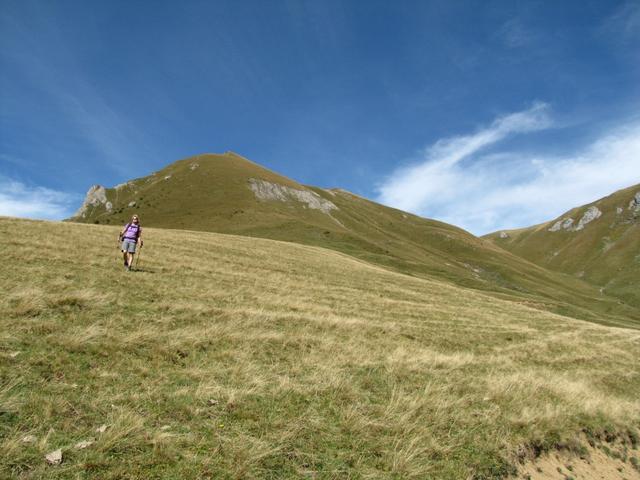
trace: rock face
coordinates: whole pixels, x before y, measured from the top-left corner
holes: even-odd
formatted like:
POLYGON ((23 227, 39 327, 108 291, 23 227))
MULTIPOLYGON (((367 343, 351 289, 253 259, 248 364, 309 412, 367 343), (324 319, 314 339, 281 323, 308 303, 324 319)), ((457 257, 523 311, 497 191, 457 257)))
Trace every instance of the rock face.
POLYGON ((501 233, 500 231, 499 237, 502 239, 506 239, 511 237, 506 232, 502 231, 501 233))
POLYGON ((590 206, 574 227, 574 218, 568 217, 557 221, 547 230, 551 232, 556 232, 561 230, 572 231, 579 231, 584 229, 585 225, 599 218, 603 213, 595 206, 590 206))
POLYGON ((629 209, 637 212, 640 211, 640 191, 636 193, 634 197, 630 202, 628 207, 629 209))
POLYGON ((575 227, 575 231, 583 230, 585 225, 598 218, 603 214, 596 206, 590 206, 580 220, 577 226, 575 227))
POLYGON ((327 215, 331 210, 338 209, 336 205, 314 192, 306 190, 301 190, 286 186, 269 182, 259 179, 251 178, 249 181, 249 187, 254 193, 258 200, 267 201, 279 201, 286 202, 294 200, 304 204, 307 208, 319 210, 327 215))
POLYGON ((561 229, 566 230, 571 230, 571 228, 574 222, 573 218, 569 217, 561 220, 558 220, 550 229, 549 227, 549 231, 554 232, 561 230, 561 229))
POLYGON ((93 185, 86 194, 84 202, 74 215, 76 217, 86 218, 87 210, 91 207, 96 207, 101 205, 105 205, 105 207, 109 212, 112 208, 112 203, 107 201, 105 187, 98 185, 93 185))

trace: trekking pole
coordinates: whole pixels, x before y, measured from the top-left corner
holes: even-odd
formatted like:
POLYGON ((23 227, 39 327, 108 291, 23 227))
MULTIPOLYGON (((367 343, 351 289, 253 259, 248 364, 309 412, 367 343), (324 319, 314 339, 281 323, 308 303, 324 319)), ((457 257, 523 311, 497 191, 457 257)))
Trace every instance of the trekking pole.
POLYGON ((120 254, 119 252, 121 243, 120 236, 119 236, 117 240, 116 249, 117 249, 116 260, 118 263, 120 260, 120 254))
POLYGON ((140 259, 143 245, 143 243, 141 243, 140 246, 140 248, 137 256, 136 257, 134 270, 137 271, 138 269, 138 263, 140 259))

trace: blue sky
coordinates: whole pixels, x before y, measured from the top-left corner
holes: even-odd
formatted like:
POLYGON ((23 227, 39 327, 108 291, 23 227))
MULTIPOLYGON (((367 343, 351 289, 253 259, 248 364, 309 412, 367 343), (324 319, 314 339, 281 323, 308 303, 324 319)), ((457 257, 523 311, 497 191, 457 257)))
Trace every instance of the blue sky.
POLYGON ((640 181, 640 1, 581 0, 577 1, 302 1, 54 1, 0 0, 0 214, 53 219, 66 217, 77 208, 90 184, 111 186, 158 169, 175 160, 200 153, 234 151, 302 183, 343 188, 384 203, 459 225, 477 234, 550 220, 564 211, 640 181))

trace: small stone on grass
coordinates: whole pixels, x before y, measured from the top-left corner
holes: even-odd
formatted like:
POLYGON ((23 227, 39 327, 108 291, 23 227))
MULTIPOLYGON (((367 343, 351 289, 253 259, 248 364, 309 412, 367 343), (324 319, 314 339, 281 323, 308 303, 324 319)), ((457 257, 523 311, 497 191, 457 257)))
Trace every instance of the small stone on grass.
POLYGON ((58 449, 52 452, 51 452, 45 456, 46 459, 49 464, 53 465, 57 465, 61 463, 62 461, 62 449, 58 449))
POLYGON ((94 443, 94 439, 90 439, 88 440, 84 440, 77 443, 76 443, 74 447, 77 449, 84 449, 90 446, 94 443))
POLYGON ((96 429, 96 432, 99 433, 104 433, 107 429, 108 428, 106 424, 104 424, 102 425, 96 429))
POLYGON ((37 437, 33 435, 26 435, 20 440, 24 443, 33 443, 37 441, 37 437))

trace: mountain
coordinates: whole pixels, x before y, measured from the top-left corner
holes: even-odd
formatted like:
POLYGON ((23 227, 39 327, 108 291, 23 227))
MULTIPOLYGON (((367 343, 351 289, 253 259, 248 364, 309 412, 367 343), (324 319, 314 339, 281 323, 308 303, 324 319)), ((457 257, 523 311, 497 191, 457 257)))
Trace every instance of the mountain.
POLYGON ((72 220, 86 223, 123 225, 134 212, 140 214, 142 226, 216 232, 281 240, 332 249, 386 268, 420 277, 446 280, 457 285, 491 292, 495 295, 556 312, 607 323, 627 325, 630 318, 639 319, 640 311, 619 304, 578 278, 548 271, 504 250, 457 227, 383 206, 343 190, 306 186, 264 168, 234 153, 208 154, 180 160, 153 174, 110 188, 97 185, 91 187, 83 204, 72 220))
POLYGON ((617 296, 631 305, 640 306, 640 211, 640 184, 618 191, 595 202, 572 209, 555 219, 539 225, 520 229, 495 232, 485 237, 498 246, 546 268, 573 275, 599 286, 603 293, 617 296))

